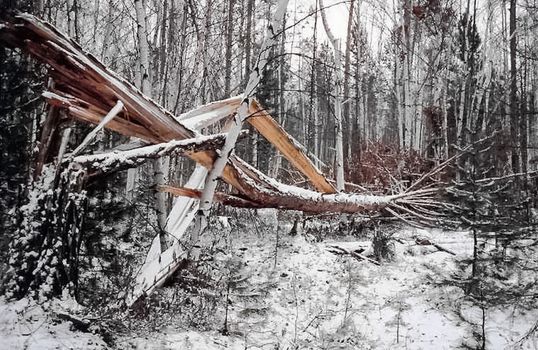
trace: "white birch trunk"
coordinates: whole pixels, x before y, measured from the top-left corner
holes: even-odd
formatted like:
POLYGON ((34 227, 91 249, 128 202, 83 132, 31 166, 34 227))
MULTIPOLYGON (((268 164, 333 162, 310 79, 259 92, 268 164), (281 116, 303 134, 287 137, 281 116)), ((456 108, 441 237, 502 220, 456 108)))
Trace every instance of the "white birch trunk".
POLYGON ((251 72, 247 86, 243 95, 243 100, 234 118, 232 127, 227 136, 226 141, 207 178, 205 184, 200 200, 199 219, 197 222, 196 232, 193 236, 193 240, 197 239, 196 235, 201 233, 204 229, 206 225, 206 219, 212 204, 215 191, 220 177, 227 163, 230 156, 233 152, 244 121, 249 115, 250 99, 255 95, 256 89, 262 76, 263 71, 267 65, 270 48, 277 43, 276 39, 282 29, 282 25, 287 7, 288 0, 280 0, 274 16, 273 23, 269 24, 265 39, 260 51, 260 55, 255 67, 251 72))
POLYGON ((335 103, 334 107, 335 113, 336 143, 335 147, 336 151, 336 183, 338 191, 343 191, 345 183, 344 178, 344 168, 343 145, 342 114, 341 87, 341 83, 342 79, 341 74, 342 65, 341 60, 341 52, 339 42, 334 36, 329 26, 325 13, 323 0, 319 0, 321 15, 325 31, 333 47, 335 55, 336 77, 334 93, 335 93, 335 103))
MULTIPOLYGON (((152 93, 150 77, 149 49, 146 12, 144 6, 143 0, 135 0, 135 5, 137 25, 137 35, 139 51, 139 60, 140 82, 141 91, 147 96, 151 97, 152 93)), ((158 225, 161 230, 165 230, 167 209, 166 206, 166 194, 156 190, 155 196, 158 225)), ((168 167, 164 168, 162 159, 160 158, 153 161, 154 171, 154 180, 156 185, 160 185, 164 184, 168 167)), ((128 190, 133 190, 135 183, 130 177, 128 172, 128 190)), ((161 247, 165 248, 165 236, 161 234, 161 247)), ((169 158, 164 163, 169 164, 169 158)), ((131 172, 131 177, 133 177, 133 172, 131 172)))
MULTIPOLYGON (((394 90, 395 88, 394 94, 396 98, 397 112, 397 127, 399 147, 403 148, 405 143, 404 138, 404 126, 405 114, 403 105, 405 101, 402 101, 403 93, 403 77, 402 77, 398 54, 396 52, 395 57, 395 70, 394 75, 395 83, 394 90)), ((366 136, 366 130, 363 124, 363 130, 365 130, 365 138, 366 136)))
POLYGON ((319 107, 317 95, 317 88, 315 85, 314 90, 315 88, 314 107, 313 105, 314 111, 314 119, 313 123, 314 135, 314 147, 315 163, 318 168, 320 168, 320 162, 321 158, 320 153, 319 130, 319 107))
POLYGON ((137 36, 139 52, 139 70, 141 75, 140 78, 140 84, 141 90, 146 96, 151 97, 151 86, 149 78, 149 50, 148 37, 146 23, 146 13, 144 7, 143 0, 134 0, 135 5, 137 25, 137 36))

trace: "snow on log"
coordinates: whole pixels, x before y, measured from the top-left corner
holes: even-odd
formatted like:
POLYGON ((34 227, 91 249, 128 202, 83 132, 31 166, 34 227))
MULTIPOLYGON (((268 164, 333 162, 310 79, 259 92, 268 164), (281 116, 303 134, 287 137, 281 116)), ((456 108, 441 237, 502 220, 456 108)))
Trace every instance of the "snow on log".
MULTIPOLYGON (((251 201, 260 203, 263 207, 302 211, 312 213, 361 213, 387 211, 388 215, 403 219, 408 217, 424 225, 429 225, 437 220, 437 213, 427 216, 419 213, 421 208, 441 204, 431 198, 440 191, 435 188, 423 189, 404 193, 389 195, 374 195, 343 193, 326 194, 282 183, 262 173, 247 163, 242 163, 242 169, 247 169, 249 177, 240 170, 238 173, 244 186, 244 195, 251 201), (401 208, 405 208, 403 214, 401 208)), ((236 158, 236 162, 242 161, 236 158)))
MULTIPOLYGON (((91 55, 84 53, 80 46, 50 25, 41 21, 30 15, 22 14, 0 27, 0 41, 21 48, 52 68, 49 73, 55 81, 54 89, 44 94, 49 103, 68 110, 72 117, 98 125, 119 100, 124 104, 124 109, 105 126, 128 136, 134 136, 151 143, 158 143, 199 137, 199 133, 184 126, 171 114, 144 95, 129 83, 117 76, 91 55)), ((432 200, 436 190, 411 191, 398 195, 377 196, 341 193, 321 193, 283 184, 265 175, 236 156, 223 153, 219 158, 215 150, 202 151, 187 151, 186 155, 208 169, 214 169, 216 160, 225 166, 220 177, 214 173, 214 180, 222 179, 237 189, 242 197, 266 207, 300 210, 315 213, 338 212, 352 213, 370 211, 383 211, 402 220, 415 219, 420 222, 435 222, 436 211, 426 210, 439 204, 432 200)), ((202 107, 180 118, 186 120, 198 117, 207 121, 222 117, 237 103, 236 98, 226 100, 202 107), (206 115, 214 113, 211 118, 206 115)), ((296 161, 303 156, 297 146, 291 147, 285 143, 294 143, 292 138, 288 136, 272 122, 265 118, 260 128, 273 135, 269 140, 282 139, 281 149, 288 148, 288 156, 296 161)), ((259 77, 255 71, 244 95, 249 96, 250 104, 242 103, 237 111, 243 110, 240 121, 264 111, 251 97, 259 77)), ((324 179, 304 158, 304 164, 298 167, 314 183, 318 182, 316 188, 329 190, 329 186, 323 185, 324 179)), ((236 144, 228 135, 225 143, 236 144)), ((270 29, 269 35, 277 35, 270 29)))
POLYGON ((200 136, 191 139, 177 140, 173 140, 169 142, 156 144, 124 151, 116 151, 98 154, 77 156, 69 160, 85 166, 92 170, 101 172, 118 171, 139 166, 148 160, 174 154, 183 154, 190 152, 219 149, 224 143, 227 134, 214 134, 216 135, 200 136))

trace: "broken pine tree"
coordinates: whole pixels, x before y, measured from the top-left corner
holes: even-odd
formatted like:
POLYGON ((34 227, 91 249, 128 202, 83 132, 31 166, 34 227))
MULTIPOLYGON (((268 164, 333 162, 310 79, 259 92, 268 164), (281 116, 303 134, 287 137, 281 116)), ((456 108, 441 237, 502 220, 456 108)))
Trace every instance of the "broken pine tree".
MULTIPOLYGON (((49 75, 55 82, 43 96, 51 106, 64 111, 66 115, 75 120, 98 125, 126 136, 135 137, 156 147, 111 154, 110 158, 102 155, 89 155, 73 157, 89 171, 101 173, 140 165, 144 160, 164 155, 163 148, 177 147, 179 153, 190 158, 206 169, 213 169, 217 160, 220 147, 235 140, 229 135, 201 135, 201 128, 240 116, 240 122, 246 121, 280 151, 285 158, 307 178, 313 190, 285 184, 264 174, 234 154, 232 148, 226 161, 222 160, 222 173, 216 171, 212 177, 221 179, 233 187, 233 193, 218 193, 215 199, 232 206, 297 210, 314 213, 383 213, 403 220, 429 224, 437 220, 443 205, 432 199, 438 189, 416 187, 405 192, 388 195, 337 192, 333 185, 309 159, 304 148, 278 124, 248 90, 244 95, 208 104, 176 117, 143 94, 131 84, 117 75, 92 56, 84 52, 79 45, 50 25, 26 14, 19 14, 0 25, 0 40, 10 46, 19 48, 50 67, 49 75), (119 111, 114 109, 120 102, 123 107, 119 111)), ((169 183, 158 189, 181 196, 168 217, 166 227, 175 238, 176 243, 182 239, 198 207, 198 203, 204 192, 202 187, 206 174, 199 169, 182 189, 169 183)), ((141 295, 148 293, 165 280, 177 268, 180 257, 186 253, 173 243, 165 252, 152 248, 145 265, 147 272, 130 300, 135 300, 141 295)), ((40 154, 46 154, 48 142, 40 144, 40 154)), ((269 28, 273 36, 279 32, 269 28)), ((239 125, 234 132, 242 130, 239 125)), ((47 122, 54 124, 56 119, 47 122)))

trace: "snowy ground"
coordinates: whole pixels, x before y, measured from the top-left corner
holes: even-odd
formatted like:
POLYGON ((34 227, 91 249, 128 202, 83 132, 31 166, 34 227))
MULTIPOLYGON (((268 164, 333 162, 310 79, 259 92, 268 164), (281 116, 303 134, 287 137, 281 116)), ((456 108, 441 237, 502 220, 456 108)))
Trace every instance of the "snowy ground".
POLYGON ((37 305, 26 300, 22 300, 14 303, 7 303, 2 298, 0 301, 0 349, 14 349, 37 350, 60 349, 88 349, 92 350, 101 349, 106 349, 106 344, 100 337, 90 332, 80 332, 75 330, 70 322, 62 321, 59 317, 55 316, 57 312, 64 313, 73 313, 73 309, 66 308, 67 305, 73 305, 73 303, 64 301, 61 310, 55 305, 37 305))
MULTIPOLYGON (((455 268, 455 260, 472 253, 472 239, 467 233, 434 231, 430 232, 411 229, 397 232, 403 243, 396 243, 397 255, 396 261, 379 266, 347 256, 337 256, 327 250, 327 245, 349 241, 348 246, 359 245, 367 246, 368 242, 358 242, 351 237, 321 242, 309 242, 302 236, 282 235, 275 268, 274 237, 241 234, 235 238, 236 254, 243 263, 243 276, 249 276, 247 286, 235 289, 230 307, 229 336, 223 336, 217 332, 196 332, 192 330, 164 329, 159 333, 148 335, 142 339, 129 339, 127 343, 138 349, 398 349, 451 349, 478 346, 475 334, 481 332, 482 311, 465 301, 461 288, 439 285, 438 271, 449 271, 455 268), (429 237, 437 243, 457 253, 456 257, 438 250, 431 246, 417 246, 414 240, 416 236, 429 237)), ((538 318, 538 311, 523 313, 515 309, 511 310, 495 309, 486 312, 486 349, 521 348, 538 349, 538 340, 531 338, 520 346, 515 344, 534 324, 538 318)), ((220 310, 216 317, 224 321, 224 312, 220 310)))
MULTIPOLYGON (((239 270, 234 284, 230 290, 228 337, 216 331, 224 324, 225 310, 220 306, 213 316, 218 327, 208 331, 198 331, 186 328, 184 324, 172 324, 156 331, 125 335, 116 341, 116 347, 132 349, 404 349, 437 349, 478 348, 476 334, 481 334, 482 310, 468 302, 458 287, 441 284, 441 272, 446 273, 456 268, 455 261, 472 253, 472 238, 465 232, 424 231, 413 229, 402 230, 396 233, 401 243, 396 243, 397 256, 395 261, 379 266, 347 256, 334 255, 326 247, 334 243, 352 246, 368 246, 370 241, 349 237, 340 237, 314 242, 301 235, 288 236, 289 227, 280 230, 279 245, 275 260, 275 234, 231 233, 230 241, 239 270), (426 237, 455 252, 456 256, 441 252, 431 246, 417 246, 414 239, 418 236, 426 237)), ((19 304, 1 305, 0 318, 1 349, 96 349, 104 347, 104 343, 90 333, 72 332, 68 323, 55 324, 43 313, 19 304)), ((517 343, 538 320, 538 310, 524 311, 518 307, 486 310, 486 349, 538 349, 538 339, 531 337, 522 342, 517 343)))

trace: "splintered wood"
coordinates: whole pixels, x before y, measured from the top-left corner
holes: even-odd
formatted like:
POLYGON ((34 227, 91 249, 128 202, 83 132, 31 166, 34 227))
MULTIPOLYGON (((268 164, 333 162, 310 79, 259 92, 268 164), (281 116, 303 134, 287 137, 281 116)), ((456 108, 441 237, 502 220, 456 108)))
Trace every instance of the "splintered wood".
MULTIPOLYGON (((390 195, 355 194, 339 192, 311 161, 303 147, 275 121, 256 99, 239 96, 201 106, 176 118, 154 101, 144 95, 131 84, 108 69, 94 57, 84 52, 80 46, 52 26, 30 15, 22 14, 0 24, 0 42, 21 49, 39 61, 50 66, 49 75, 55 82, 43 96, 52 107, 44 126, 36 169, 36 176, 47 158, 47 150, 51 142, 51 136, 59 120, 58 113, 59 109, 73 119, 98 125, 97 129, 106 128, 126 136, 138 138, 152 145, 124 151, 92 155, 70 156, 67 161, 84 166, 95 173, 114 171, 139 165, 148 159, 174 153, 189 157, 205 168, 197 168, 184 188, 167 184, 157 189, 179 196, 169 216, 165 229, 176 241, 162 253, 158 244, 153 244, 129 300, 131 304, 163 283, 178 267, 185 252, 180 244, 199 207, 199 200, 203 193, 202 187, 208 170, 213 168, 218 156, 217 152, 226 142, 230 134, 202 135, 202 129, 233 117, 240 111, 249 123, 262 135, 299 171, 307 178, 315 190, 286 185, 264 174, 234 154, 229 157, 220 178, 235 188, 234 194, 216 193, 215 200, 230 206, 253 208, 274 208, 298 210, 316 213, 361 213, 382 212, 408 222, 431 224, 439 218, 437 209, 443 206, 432 199, 437 190, 409 188, 405 193, 390 195), (244 101, 249 101, 246 112, 244 101)), ((93 131, 77 151, 81 151, 97 131, 93 131)))
MULTIPOLYGON (((99 125, 107 114, 119 101, 124 105, 122 110, 104 126, 123 135, 136 137, 153 144, 165 143, 174 140, 195 139, 201 136, 201 129, 234 115, 242 102, 241 97, 234 97, 226 100, 213 102, 181 115, 177 118, 153 101, 145 96, 131 84, 108 69, 94 57, 84 52, 79 45, 50 25, 30 15, 22 14, 2 24, 0 28, 0 40, 10 46, 21 48, 35 58, 51 67, 49 74, 54 80, 54 87, 43 95, 52 106, 62 109, 74 119, 99 125)), ((309 190, 284 184, 265 175, 234 154, 230 157, 221 178, 234 187, 241 200, 226 200, 231 205, 265 207, 307 211, 316 213, 337 212, 353 213, 375 211, 381 211, 404 220, 413 220, 422 223, 433 222, 437 219, 435 211, 426 209, 439 205, 430 199, 436 190, 410 191, 396 195, 379 195, 336 193, 335 188, 306 155, 304 148, 273 119, 257 100, 251 99, 248 109, 249 117, 247 121, 281 152, 286 159, 309 180, 315 190, 309 190)), ((212 149, 192 149, 182 153, 208 169, 212 168, 217 156, 218 144, 212 149)), ((194 193, 180 189, 173 191, 171 185, 166 188, 168 192, 195 197, 194 193)))

